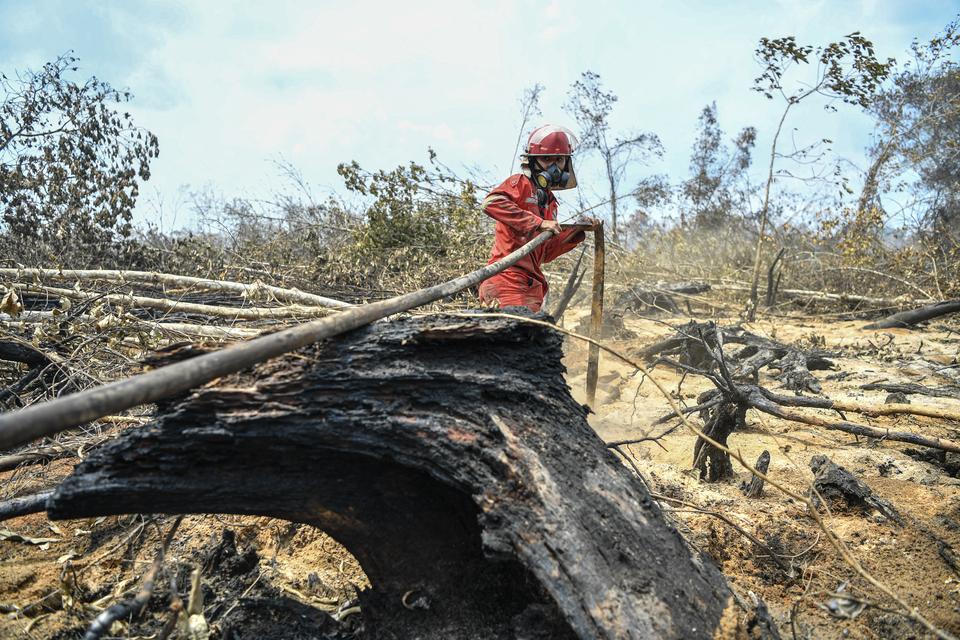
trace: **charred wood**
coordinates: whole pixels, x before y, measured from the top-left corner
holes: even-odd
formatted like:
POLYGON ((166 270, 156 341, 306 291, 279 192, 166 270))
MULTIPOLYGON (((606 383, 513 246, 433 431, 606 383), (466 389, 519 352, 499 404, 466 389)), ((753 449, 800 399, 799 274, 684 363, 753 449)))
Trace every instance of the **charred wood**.
POLYGON ((47 507, 48 501, 53 494, 53 490, 48 490, 36 494, 19 497, 0 502, 0 521, 44 511, 47 507))
MULTIPOLYGON (((693 468, 698 469, 700 479, 709 482, 716 482, 733 477, 733 467, 728 453, 705 440, 702 436, 698 436, 694 446, 694 457, 693 468)), ((745 412, 745 407, 735 404, 726 403, 704 410, 701 414, 705 423, 703 430, 704 434, 720 444, 726 447, 729 435, 739 427, 743 427, 745 412)))
POLYGON ((812 498, 815 504, 820 504, 821 500, 829 501, 834 508, 857 510, 866 513, 875 510, 899 526, 904 526, 904 521, 892 504, 876 495, 866 484, 844 468, 834 463, 822 454, 811 457, 810 466, 815 475, 813 486, 812 498))
POLYGON ((947 398, 960 399, 960 390, 949 387, 928 387, 914 383, 888 383, 878 382, 861 385, 860 389, 867 390, 880 390, 892 393, 901 393, 907 395, 915 394, 936 397, 943 397, 947 398))
POLYGON ((45 366, 51 363, 51 358, 25 341, 4 339, 6 340, 0 340, 0 360, 14 361, 28 365, 31 369, 33 368, 45 366))
MULTIPOLYGON (((757 498, 762 496, 764 483, 764 479, 757 475, 753 475, 750 481, 741 483, 741 490, 747 498, 757 498)), ((759 457, 754 467, 756 470, 765 475, 768 471, 771 458, 769 451, 764 450, 759 457)))
POLYGON ((71 518, 134 512, 260 514, 317 526, 339 540, 358 558, 373 587, 361 594, 365 633, 373 638, 440 637, 450 638, 533 637, 536 629, 553 628, 553 638, 708 638, 738 610, 721 574, 709 563, 694 561, 679 534, 668 525, 640 479, 629 472, 585 422, 586 409, 572 399, 562 375, 561 340, 546 328, 499 318, 422 317, 375 324, 255 367, 160 404, 156 422, 124 433, 91 454, 57 490, 48 509, 52 518, 71 518), (413 588, 430 600, 431 609, 411 611, 402 605, 402 596, 413 588))
POLYGON ((675 356, 679 363, 697 369, 711 371, 717 366, 716 358, 709 353, 721 343, 744 345, 734 353, 724 357, 730 360, 734 379, 758 382, 759 370, 768 367, 779 369, 779 373, 776 377, 788 389, 798 393, 806 391, 817 393, 821 392, 821 385, 811 371, 833 368, 833 363, 829 360, 830 353, 820 350, 805 353, 793 347, 753 334, 739 327, 722 328, 711 322, 691 322, 677 328, 676 335, 640 350, 636 355, 649 361, 666 362, 667 356, 675 356))
POLYGON ((935 318, 954 313, 960 312, 960 300, 947 300, 919 308, 894 314, 874 323, 866 325, 862 329, 912 328, 919 323, 935 318))

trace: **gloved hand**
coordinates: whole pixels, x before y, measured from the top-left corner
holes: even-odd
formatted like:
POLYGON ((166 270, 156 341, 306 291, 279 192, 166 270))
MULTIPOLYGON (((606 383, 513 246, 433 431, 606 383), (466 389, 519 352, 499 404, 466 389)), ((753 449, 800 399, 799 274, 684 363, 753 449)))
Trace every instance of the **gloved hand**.
POLYGON ((549 220, 542 220, 538 229, 540 231, 550 231, 556 235, 560 233, 562 229, 560 224, 555 220, 549 220))

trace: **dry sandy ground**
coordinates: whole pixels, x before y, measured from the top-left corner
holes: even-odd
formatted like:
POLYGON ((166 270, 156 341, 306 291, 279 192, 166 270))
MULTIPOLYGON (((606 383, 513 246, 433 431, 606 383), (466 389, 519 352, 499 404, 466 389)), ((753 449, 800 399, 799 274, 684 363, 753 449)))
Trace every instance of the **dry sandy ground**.
MULTIPOLYGON (((931 634, 897 614, 894 602, 844 563, 801 503, 768 484, 761 499, 745 499, 738 486, 752 476, 736 462, 737 480, 712 484, 702 483, 691 469, 695 435, 682 427, 655 443, 646 442, 626 447, 653 491, 723 514, 760 539, 792 565, 796 575, 791 579, 759 555, 748 540, 721 520, 677 504, 669 515, 694 546, 715 559, 740 595, 753 591, 767 602, 786 638, 891 638, 926 637, 931 634), (851 619, 838 618, 827 610, 844 583, 846 593, 871 605, 851 619)), ((764 449, 772 454, 769 477, 796 493, 805 494, 813 477, 808 465, 812 455, 823 454, 855 474, 898 509, 907 523, 901 529, 877 514, 825 513, 825 522, 869 572, 936 625, 960 635, 960 576, 943 557, 960 551, 960 479, 951 476, 942 466, 916 460, 905 451, 918 448, 899 443, 868 441, 843 433, 781 420, 752 411, 747 414, 747 431, 732 434, 728 445, 752 464, 764 449)), ((922 384, 927 386, 956 385, 960 374, 960 326, 936 325, 922 331, 863 331, 863 321, 826 321, 808 318, 780 318, 744 326, 754 333, 806 348, 813 346, 837 352, 835 371, 815 371, 827 397, 882 405, 887 392, 860 390, 862 384, 879 381, 922 384)), ((669 426, 648 427, 669 405, 657 388, 621 360, 601 356, 599 398, 605 400, 590 423, 607 442, 660 434, 669 426)), ((960 424, 905 415, 870 418, 847 413, 850 421, 960 440, 960 424)), ((635 336, 611 343, 627 355, 674 332, 661 321, 627 316, 625 326, 635 336)), ((688 377, 678 389, 681 377, 674 369, 660 366, 652 374, 677 400, 693 406, 697 394, 712 387, 710 381, 688 377)), ((566 360, 573 395, 583 400, 585 346, 570 344, 566 360)), ((960 410, 960 400, 912 395, 913 404, 960 410)), ((780 384, 767 373, 759 382, 775 390, 780 384)), ((735 319, 721 319, 723 325, 736 323, 735 319)))
MULTIPOLYGON (((738 531, 720 519, 684 505, 666 503, 668 515, 694 548, 716 559, 740 596, 756 593, 768 603, 784 638, 921 638, 931 634, 898 613, 896 603, 845 564, 801 503, 769 485, 760 499, 744 499, 737 485, 750 474, 736 464, 737 480, 706 485, 690 472, 694 435, 681 428, 659 440, 630 446, 628 451, 653 491, 721 514, 760 539, 791 567, 790 575, 778 568, 738 531), (834 596, 843 589, 848 600, 834 596), (836 617, 841 610, 854 617, 836 617)), ((812 455, 824 454, 860 477, 877 493, 894 504, 907 522, 902 529, 875 514, 831 512, 824 521, 868 571, 937 626, 960 635, 960 577, 945 559, 960 554, 960 481, 938 464, 913 459, 903 444, 858 440, 846 434, 748 413, 746 432, 732 434, 729 444, 751 462, 765 449, 772 454, 769 477, 796 493, 805 493, 813 475, 807 466, 812 455)), ((137 515, 55 523, 38 514, 0 523, 0 527, 28 537, 52 539, 42 545, 0 540, 0 638, 78 638, 99 610, 136 591, 140 577, 154 557, 161 529, 166 532, 174 520, 165 517, 156 524, 137 515)), ((366 578, 352 557, 322 532, 266 518, 195 516, 185 518, 167 556, 179 592, 185 592, 194 566, 204 571, 205 612, 222 621, 218 628, 229 637, 231 618, 237 625, 258 616, 257 603, 292 608, 304 605, 332 610, 350 606, 354 586, 363 586, 366 578), (235 533, 235 541, 223 540, 227 528, 235 533)), ((922 331, 862 331, 862 323, 793 317, 755 323, 750 330, 788 343, 837 351, 836 371, 816 371, 826 396, 882 404, 886 393, 859 390, 861 384, 880 380, 931 385, 960 384, 960 334, 941 323, 922 331)), ((647 426, 669 406, 653 384, 613 357, 601 357, 601 403, 591 421, 598 434, 608 441, 657 434, 647 426)), ((0 499, 50 486, 70 471, 73 461, 65 460, 0 474, 0 499)), ((627 354, 669 334, 682 319, 653 320, 629 317, 624 324, 634 335, 610 343, 627 354)), ((960 425, 910 416, 870 418, 849 415, 864 423, 960 439, 960 425)), ((114 628, 114 633, 154 639, 167 618, 168 584, 160 584, 147 621, 132 629, 114 628)), ((681 376, 661 366, 654 375, 679 400, 689 405, 711 383, 681 376)), ((567 348, 568 377, 575 396, 582 400, 586 351, 584 344, 570 339, 567 348)), ((912 402, 960 410, 960 400, 914 396, 912 402)), ((780 383, 766 375, 760 383, 776 390, 780 383)))

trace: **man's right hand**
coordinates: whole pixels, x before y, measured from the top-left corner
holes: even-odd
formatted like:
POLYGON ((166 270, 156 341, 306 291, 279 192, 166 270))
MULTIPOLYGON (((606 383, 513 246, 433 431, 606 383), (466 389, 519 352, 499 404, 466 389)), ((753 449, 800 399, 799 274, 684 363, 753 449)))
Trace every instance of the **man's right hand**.
POLYGON ((547 220, 542 220, 538 229, 540 231, 550 231, 555 235, 560 233, 562 229, 560 224, 555 220, 547 220))

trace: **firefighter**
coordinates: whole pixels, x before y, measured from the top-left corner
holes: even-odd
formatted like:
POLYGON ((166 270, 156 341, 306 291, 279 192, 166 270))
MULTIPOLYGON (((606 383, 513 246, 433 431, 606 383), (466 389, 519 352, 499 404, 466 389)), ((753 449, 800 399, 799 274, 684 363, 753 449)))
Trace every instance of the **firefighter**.
MULTIPOLYGON (((585 239, 585 231, 581 229, 563 230, 557 219, 558 203, 552 192, 577 187, 572 160, 576 139, 568 129, 554 125, 545 125, 533 130, 521 159, 521 172, 510 177, 491 192, 483 202, 483 211, 496 221, 494 243, 488 265, 522 247, 541 231, 550 231, 555 235, 514 265, 484 281, 479 288, 480 300, 486 304, 497 304, 501 307, 524 306, 535 312, 540 311, 549 286, 540 266, 568 252, 585 239)), ((589 222, 596 228, 598 222, 591 218, 589 222)))

